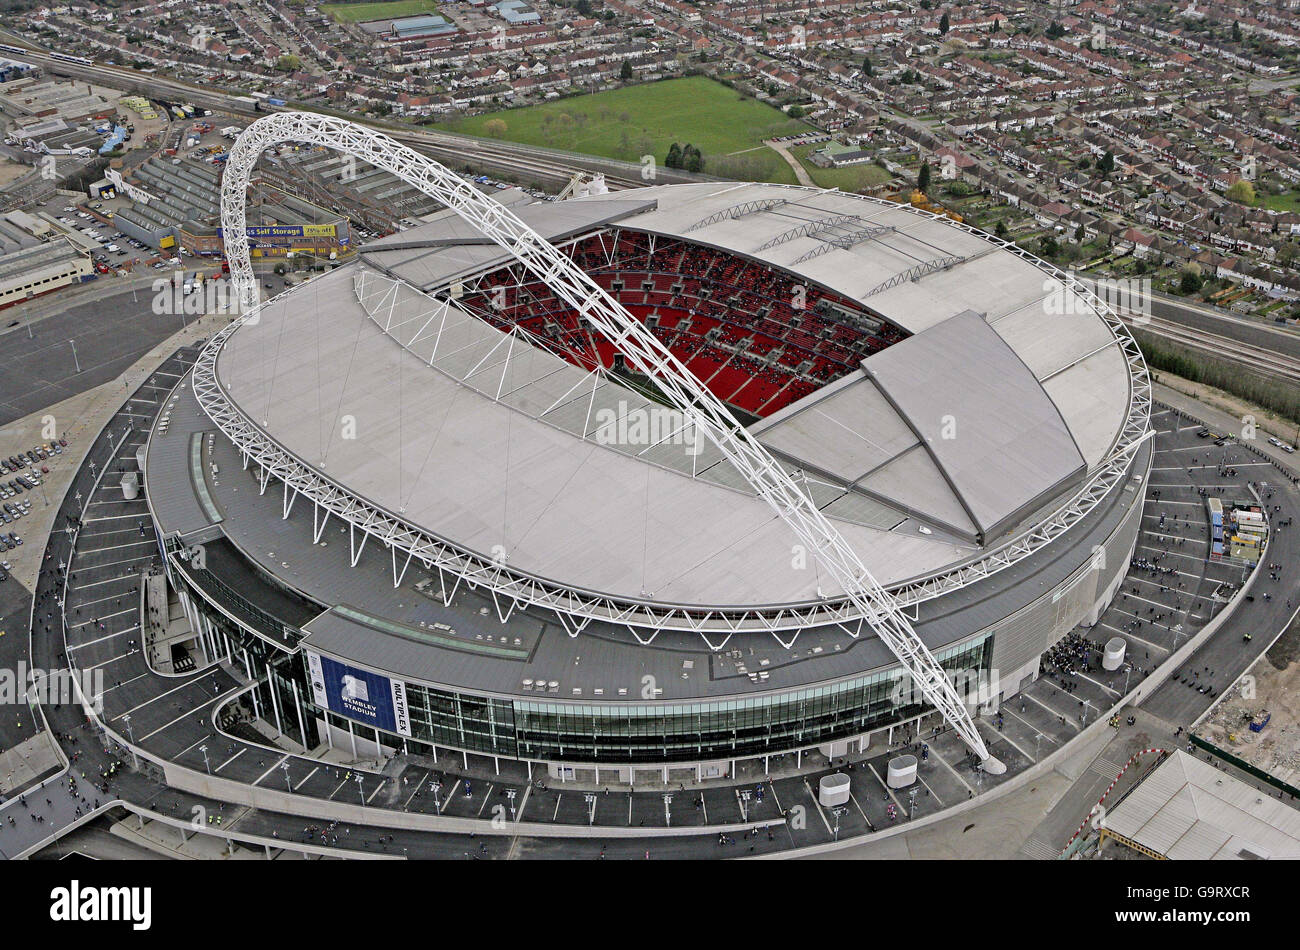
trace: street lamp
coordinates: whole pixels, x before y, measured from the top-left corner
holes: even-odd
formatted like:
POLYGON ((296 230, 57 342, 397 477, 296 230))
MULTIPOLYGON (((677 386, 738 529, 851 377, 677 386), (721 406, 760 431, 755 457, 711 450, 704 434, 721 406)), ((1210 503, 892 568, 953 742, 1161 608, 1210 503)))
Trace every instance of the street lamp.
POLYGON ((201 745, 200 750, 204 758, 206 772, 210 775, 211 771, 210 765, 207 753, 207 745, 201 745))
POLYGON ((742 822, 747 822, 747 806, 752 794, 748 789, 740 791, 739 796, 742 814, 742 822))
POLYGON ((666 826, 671 826, 671 819, 670 806, 673 799, 672 793, 665 793, 662 795, 665 811, 665 818, 666 826))
POLYGON ((436 781, 432 781, 429 785, 434 797, 435 809, 440 816, 442 810, 442 806, 439 799, 439 794, 442 786, 440 782, 436 781))
POLYGON ((846 814, 848 810, 846 806, 837 806, 832 809, 832 814, 835 819, 833 833, 835 841, 838 841, 838 836, 840 828, 841 817, 846 814))
POLYGON ((366 804, 364 794, 364 788, 363 786, 364 778, 361 773, 357 773, 356 780, 358 786, 360 801, 363 806, 366 804))
POLYGON ((290 776, 290 767, 287 760, 281 763, 281 768, 285 774, 287 788, 289 792, 293 792, 293 788, 290 776))
POLYGON ((584 798, 589 807, 589 825, 594 825, 594 817, 596 806, 597 796, 592 793, 585 793, 584 798))
POLYGON ((80 375, 81 369, 80 371, 79 361, 75 346, 75 341, 69 339, 69 343, 71 347, 74 358, 74 364, 76 368, 76 373, 80 375))
POLYGON ((517 793, 517 789, 511 788, 506 790, 507 799, 508 799, 512 822, 516 820, 516 815, 515 800, 517 793))

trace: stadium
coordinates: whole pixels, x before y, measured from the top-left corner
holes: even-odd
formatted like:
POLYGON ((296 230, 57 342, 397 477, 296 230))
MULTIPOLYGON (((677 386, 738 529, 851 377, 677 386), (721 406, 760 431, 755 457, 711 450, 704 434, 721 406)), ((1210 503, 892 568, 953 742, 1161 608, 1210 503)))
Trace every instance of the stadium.
POLYGON ((862 750, 926 730, 954 728, 992 772, 972 721, 1037 678, 1041 655, 1079 624, 1091 625, 1116 592, 1136 543, 1149 458, 1150 378, 1121 321, 1074 280, 1017 247, 949 219, 883 200, 798 186, 708 181, 545 202, 513 190, 486 196, 430 161, 352 125, 282 113, 251 126, 233 150, 223 190, 223 221, 233 277, 252 286, 243 223, 246 179, 268 143, 316 139, 390 169, 448 206, 415 226, 362 247, 356 259, 254 307, 212 336, 192 372, 173 390, 144 450, 144 491, 163 554, 164 574, 146 595, 184 615, 172 654, 232 663, 257 684, 247 695, 249 717, 309 750, 325 745, 367 758, 394 752, 514 760, 557 778, 700 780, 736 775, 737 762, 862 750))

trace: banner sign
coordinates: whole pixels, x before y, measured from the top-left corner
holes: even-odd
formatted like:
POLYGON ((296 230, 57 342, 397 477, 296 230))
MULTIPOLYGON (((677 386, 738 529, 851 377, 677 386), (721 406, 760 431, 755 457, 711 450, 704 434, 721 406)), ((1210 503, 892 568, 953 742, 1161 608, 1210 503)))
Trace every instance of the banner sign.
MULTIPOLYGON (((250 240, 259 240, 277 238, 334 238, 336 234, 336 225, 286 225, 264 226, 247 226, 245 230, 250 240)), ((219 228, 218 237, 224 237, 224 230, 219 228)))
POLYGON ((411 736, 409 712, 404 682, 356 668, 310 651, 304 651, 307 659, 314 703, 318 706, 370 726, 407 737, 411 736))

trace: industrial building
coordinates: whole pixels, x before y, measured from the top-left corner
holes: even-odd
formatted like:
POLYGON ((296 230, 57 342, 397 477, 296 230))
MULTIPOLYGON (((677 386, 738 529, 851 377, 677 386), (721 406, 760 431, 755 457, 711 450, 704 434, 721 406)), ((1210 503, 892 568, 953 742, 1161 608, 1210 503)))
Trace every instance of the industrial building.
POLYGON ((1100 830, 1102 841, 1115 841, 1147 857, 1166 860, 1300 860, 1300 812, 1273 796, 1186 752, 1177 749, 1107 813, 1100 830))
POLYGON ((89 253, 77 249, 62 238, 50 242, 22 249, 0 257, 0 308, 7 307, 94 277, 94 271, 89 253))

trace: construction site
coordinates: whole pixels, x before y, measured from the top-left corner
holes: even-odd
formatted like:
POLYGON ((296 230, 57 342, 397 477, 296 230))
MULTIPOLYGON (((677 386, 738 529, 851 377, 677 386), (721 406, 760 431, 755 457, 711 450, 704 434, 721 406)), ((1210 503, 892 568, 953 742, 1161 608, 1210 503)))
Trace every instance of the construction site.
POLYGON ((1195 731, 1198 736, 1255 768, 1292 787, 1300 787, 1300 625, 1294 620, 1273 646, 1212 709, 1195 731))

